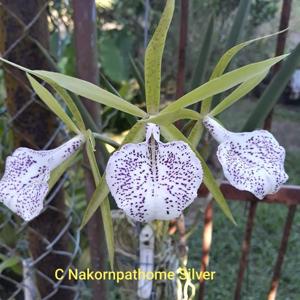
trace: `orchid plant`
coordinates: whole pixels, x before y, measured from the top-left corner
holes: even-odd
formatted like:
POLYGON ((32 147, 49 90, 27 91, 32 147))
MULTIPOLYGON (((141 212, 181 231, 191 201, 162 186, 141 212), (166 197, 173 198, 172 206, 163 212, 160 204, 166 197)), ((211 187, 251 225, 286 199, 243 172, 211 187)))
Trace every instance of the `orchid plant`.
POLYGON ((226 177, 232 185, 241 190, 251 191, 258 199, 264 198, 267 194, 276 192, 288 178, 284 170, 285 151, 270 133, 260 130, 248 133, 233 133, 225 129, 214 117, 243 97, 263 80, 272 66, 288 55, 283 55, 247 65, 225 73, 226 68, 237 53, 243 48, 259 39, 250 40, 233 47, 222 56, 212 73, 210 80, 165 107, 160 104, 161 67, 164 46, 174 9, 174 0, 168 0, 157 28, 146 50, 144 67, 145 71, 146 111, 95 85, 85 81, 58 73, 40 70, 30 70, 1 58, 1 60, 26 72, 33 89, 40 98, 66 125, 77 136, 56 149, 45 151, 36 151, 25 148, 19 148, 7 159, 5 171, 0 183, 0 200, 14 212, 27 221, 31 220, 42 211, 44 198, 51 187, 68 166, 80 147, 85 144, 96 185, 96 189, 85 212, 82 224, 83 228, 100 205, 111 265, 113 265, 114 249, 113 230, 108 195, 110 191, 118 206, 131 218, 140 222, 149 222, 153 220, 170 220, 179 216, 183 211, 196 197, 199 186, 204 183, 227 217, 234 222, 233 217, 218 185, 204 159, 197 149, 205 127, 219 143, 217 155, 226 177), (105 143, 116 144, 105 136, 87 129, 79 110, 68 93, 73 93, 132 115, 139 119, 129 132, 120 148, 112 154, 107 164, 106 172, 101 176, 95 157, 95 137, 105 143), (185 136, 173 123, 181 119, 193 120, 194 124, 189 136, 185 136), (65 102, 71 113, 71 118, 47 88, 40 84, 36 79, 42 80, 52 87, 65 102), (212 96, 236 87, 215 108, 211 109, 212 96), (185 108, 202 101, 200 112, 185 108), (161 136, 168 142, 161 142, 161 136))

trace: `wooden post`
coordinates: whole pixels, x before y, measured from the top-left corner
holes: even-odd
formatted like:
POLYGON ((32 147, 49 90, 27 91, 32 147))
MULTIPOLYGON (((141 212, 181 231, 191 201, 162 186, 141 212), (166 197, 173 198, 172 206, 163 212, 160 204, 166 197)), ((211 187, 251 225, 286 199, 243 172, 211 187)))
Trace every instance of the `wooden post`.
POLYGON ((181 0, 181 6, 180 27, 179 47, 178 60, 177 80, 176 85, 176 98, 177 98, 181 97, 184 93, 185 71, 186 48, 187 39, 188 23, 188 14, 189 0, 181 0))
MULTIPOLYGON (((75 30, 76 71, 78 77, 95 84, 99 84, 99 75, 97 55, 96 13, 95 0, 72 0, 74 14, 73 15, 75 30)), ((106 268, 106 251, 105 238, 100 210, 98 209, 87 225, 87 228, 89 243, 91 258, 91 264, 94 271, 104 271, 106 268)), ((96 124, 100 124, 100 105, 86 99, 82 99, 83 102, 88 111, 93 118, 96 124)), ((92 281, 93 293, 93 299, 106 299, 106 288, 105 281, 92 281)), ((85 170, 85 175, 86 195, 88 200, 90 199, 95 189, 93 176, 90 170, 85 170)), ((83 160, 88 163, 86 152, 83 160)))
POLYGON ((251 201, 247 221, 242 248, 242 254, 240 260, 239 268, 236 287, 235 291, 234 300, 240 300, 241 298, 241 292, 244 274, 245 271, 248 263, 248 256, 250 251, 250 247, 252 235, 252 231, 254 226, 254 222, 256 211, 257 205, 257 201, 251 201))
MULTIPOLYGON (((212 239, 213 225, 213 206, 212 202, 210 202, 207 207, 205 211, 204 218, 204 225, 202 243, 202 253, 201 268, 200 272, 204 272, 206 271, 209 264, 209 258, 211 246, 212 239)), ((198 299, 200 300, 204 300, 205 285, 205 281, 202 277, 200 280, 199 296, 198 299)))
POLYGON ((292 226, 297 206, 296 205, 293 205, 289 206, 285 224, 282 237, 280 248, 278 252, 278 255, 277 260, 275 266, 270 289, 268 295, 268 300, 274 300, 276 299, 277 289, 278 289, 281 270, 284 259, 285 254, 287 249, 288 241, 292 226))

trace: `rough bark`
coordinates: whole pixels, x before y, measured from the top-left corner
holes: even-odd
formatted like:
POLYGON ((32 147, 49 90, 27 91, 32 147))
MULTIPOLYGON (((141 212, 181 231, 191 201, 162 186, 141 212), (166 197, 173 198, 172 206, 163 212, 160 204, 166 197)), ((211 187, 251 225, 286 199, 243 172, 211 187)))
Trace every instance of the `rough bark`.
MULTIPOLYGON (((34 69, 49 69, 47 61, 36 44, 35 40, 39 42, 45 49, 49 49, 49 37, 46 10, 42 8, 46 5, 45 0, 29 0, 25 1, 19 0, 0 0, 0 49, 1 55, 5 54, 5 58, 24 66, 34 69), (24 25, 32 24, 29 30, 24 32, 24 25), (35 22, 32 21, 39 15, 35 22)), ((25 74, 17 69, 6 66, 4 66, 5 74, 4 72, 7 96, 6 101, 7 108, 12 118, 18 114, 12 123, 13 129, 15 147, 25 146, 35 149, 40 149, 44 147, 50 139, 58 125, 57 120, 53 114, 45 107, 35 102, 32 103, 23 110, 24 106, 33 98, 25 74)), ((51 203, 57 210, 48 209, 38 217, 29 223, 28 234, 29 249, 33 259, 34 260, 42 255, 46 250, 47 244, 42 240, 44 238, 51 242, 59 234, 66 223, 66 219, 63 213, 64 209, 64 201, 63 192, 61 189, 55 196, 51 203)), ((68 258, 63 256, 50 253, 35 266, 38 270, 50 278, 54 281, 54 270, 58 268, 64 268, 68 262, 68 258)), ((38 289, 42 297, 44 297, 53 291, 53 285, 36 273, 38 289)), ((57 250, 68 251, 68 245, 67 236, 63 235, 53 248, 57 250)), ((65 290, 59 290, 51 299, 73 299, 73 293, 65 290)), ((54 141, 50 146, 50 148, 57 146, 58 142, 54 141)), ((70 284, 70 282, 66 282, 63 284, 70 284)))

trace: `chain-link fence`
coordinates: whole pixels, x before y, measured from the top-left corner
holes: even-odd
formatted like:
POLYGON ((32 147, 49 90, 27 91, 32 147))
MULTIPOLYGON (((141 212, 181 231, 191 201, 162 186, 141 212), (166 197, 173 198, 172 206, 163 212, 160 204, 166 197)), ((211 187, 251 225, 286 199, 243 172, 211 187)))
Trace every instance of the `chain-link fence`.
MULTIPOLYGON (((85 284, 81 281, 75 282, 55 279, 53 270, 59 265, 65 270, 78 264, 81 256, 81 248, 85 241, 80 241, 79 225, 81 220, 80 211, 80 206, 85 201, 83 187, 78 176, 74 176, 80 166, 76 164, 65 174, 48 194, 40 220, 28 223, 23 221, 4 206, 0 206, 0 260, 0 299, 62 299, 81 299, 82 292, 87 293, 85 284)), ((54 117, 49 115, 48 108, 38 100, 27 81, 17 72, 9 67, 0 73, 1 85, 1 113, 0 117, 1 143, 0 149, 1 157, 1 175, 4 171, 6 157, 11 154, 15 146, 24 145, 34 149, 49 149, 59 142, 68 139, 68 133, 62 124, 58 124, 54 117), (47 136, 43 137, 41 142, 35 143, 39 136, 32 138, 35 134, 34 129, 30 130, 30 125, 35 126, 38 122, 27 124, 26 118, 30 115, 41 122, 51 120, 52 124, 48 130, 47 136), (22 96, 22 102, 15 99, 10 99, 9 83, 15 81, 15 87, 25 93, 27 97, 22 96), (35 113, 40 109, 42 113, 39 115, 35 113), (48 116, 49 120, 43 120, 44 116, 48 116), (27 133, 23 132, 22 128, 26 128, 27 133)), ((57 51, 59 51, 60 39, 63 33, 61 31, 67 30, 66 25, 68 14, 61 16, 55 8, 58 2, 48 1, 38 1, 34 16, 30 20, 24 16, 25 8, 16 7, 20 2, 12 4, 7 1, 0 1, 0 6, 2 15, 1 56, 10 59, 18 48, 24 48, 26 43, 31 43, 36 51, 33 55, 41 55, 47 64, 51 66, 51 57, 32 30, 41 17, 46 18, 47 25, 52 31, 51 37, 57 36, 57 51), (16 26, 17 38, 15 32, 11 32, 14 37, 14 41, 10 41, 10 31, 12 23, 16 26)), ((23 5, 31 5, 31 0, 23 5)), ((46 132, 41 128, 36 128, 42 132, 46 132)), ((63 2, 59 5, 69 5, 63 2)), ((46 122, 43 126, 50 126, 46 122)), ((61 6, 59 12, 64 10, 61 6)))

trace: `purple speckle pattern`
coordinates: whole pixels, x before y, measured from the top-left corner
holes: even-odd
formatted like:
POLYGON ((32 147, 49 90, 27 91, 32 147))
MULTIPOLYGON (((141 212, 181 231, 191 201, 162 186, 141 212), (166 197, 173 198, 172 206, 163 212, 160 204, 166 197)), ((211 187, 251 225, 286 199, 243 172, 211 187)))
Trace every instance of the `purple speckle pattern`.
MULTIPOLYGON (((286 182, 289 176, 284 171, 285 149, 280 146, 272 134, 265 130, 257 130, 252 132, 238 133, 227 131, 227 135, 221 134, 225 137, 219 145, 217 152, 217 156, 223 168, 224 175, 232 185, 238 189, 248 191, 254 194, 258 199, 262 199, 268 194, 272 194, 277 192, 282 184, 286 182)), ((218 131, 218 127, 214 126, 215 122, 212 118, 206 118, 204 125, 213 135, 221 135, 215 132, 218 131)), ((227 130, 223 128, 220 130, 227 130)))
POLYGON ((71 155, 80 147, 84 140, 82 136, 77 136, 61 146, 55 149, 51 150, 38 151, 23 147, 16 149, 11 156, 6 159, 6 163, 4 175, 0 181, 0 201, 4 203, 7 207, 26 221, 29 221, 38 216, 43 208, 43 201, 48 191, 48 181, 50 177, 50 172, 59 165, 71 155))
POLYGON ((123 209, 130 217, 137 221, 144 222, 148 222, 156 219, 161 220, 169 220, 178 217, 187 206, 196 198, 198 189, 202 181, 203 173, 200 162, 187 144, 181 141, 176 141, 168 143, 163 143, 159 141, 160 131, 157 125, 150 123, 146 125, 146 141, 138 144, 128 144, 123 146, 120 150, 115 152, 110 158, 106 170, 106 180, 110 190, 119 208, 123 209))

